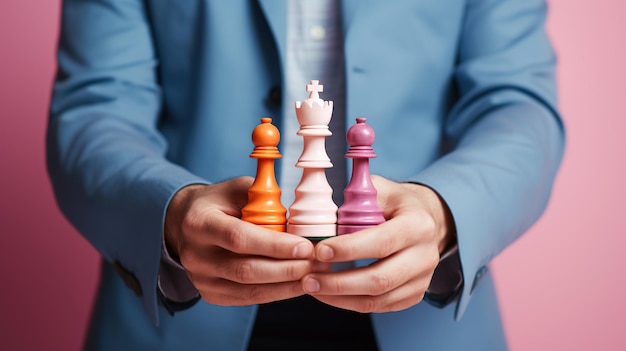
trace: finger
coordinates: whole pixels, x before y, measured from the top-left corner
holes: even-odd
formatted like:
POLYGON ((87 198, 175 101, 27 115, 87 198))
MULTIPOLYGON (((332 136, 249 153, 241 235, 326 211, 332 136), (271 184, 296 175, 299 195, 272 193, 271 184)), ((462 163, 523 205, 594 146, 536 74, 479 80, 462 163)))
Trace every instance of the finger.
POLYGON ((316 263, 312 260, 283 260, 275 259, 259 256, 243 256, 227 252, 220 256, 208 261, 205 267, 197 267, 196 270, 202 274, 221 278, 238 283, 247 284, 260 284, 284 282, 300 280, 305 275, 316 269, 316 263))
POLYGON ((398 288, 410 281, 423 281, 427 287, 438 262, 438 255, 436 249, 430 248, 415 247, 400 252, 386 259, 380 260, 366 267, 333 273, 315 273, 309 274, 303 278, 303 289, 310 294, 339 295, 361 295, 378 296, 398 288))
POLYGON ((303 295, 304 293, 299 282, 288 282, 268 284, 241 284, 222 279, 206 279, 196 285, 203 299, 208 303, 225 306, 242 306, 265 303, 291 298, 303 295))
POLYGON ((254 255, 270 257, 280 259, 287 259, 291 258, 304 259, 312 258, 313 252, 313 244, 308 240, 299 236, 291 234, 273 231, 238 219, 215 210, 210 216, 211 220, 206 222, 201 229, 201 233, 195 233, 205 238, 203 239, 209 244, 221 247, 229 251, 245 255, 254 255))
POLYGON ((330 295, 312 294, 313 297, 326 304, 339 308, 364 313, 378 313, 400 311, 406 309, 415 305, 422 301, 426 290, 426 288, 416 282, 410 282, 384 294, 375 296, 363 295, 330 295))
POLYGON ((427 234, 430 227, 411 217, 420 217, 419 216, 399 216, 377 226, 353 233, 339 236, 327 239, 317 244, 315 248, 315 256, 318 260, 328 262, 342 262, 362 259, 387 257, 410 246, 416 245, 422 240, 421 236, 427 234))
POLYGON ((303 287, 304 291, 310 294, 339 295, 380 295, 396 288, 407 281, 410 273, 407 267, 400 267, 400 270, 394 271, 388 269, 387 267, 392 265, 385 262, 377 262, 369 266, 344 271, 327 273, 313 273, 306 276, 302 279, 303 287))
POLYGON ((415 258, 418 250, 406 250, 388 259, 360 269, 345 271, 335 274, 310 274, 303 279, 303 290, 321 301, 336 307, 362 312, 382 312, 402 310, 420 302, 431 281, 435 266, 434 259, 427 259, 416 262, 415 258))
POLYGON ((372 175, 371 177, 375 188, 377 189, 377 202, 383 210, 383 216, 387 219, 393 218, 398 210, 398 208, 402 208, 400 201, 406 195, 406 191, 398 187, 399 184, 377 175, 372 175), (401 194, 397 194, 400 189, 401 194))

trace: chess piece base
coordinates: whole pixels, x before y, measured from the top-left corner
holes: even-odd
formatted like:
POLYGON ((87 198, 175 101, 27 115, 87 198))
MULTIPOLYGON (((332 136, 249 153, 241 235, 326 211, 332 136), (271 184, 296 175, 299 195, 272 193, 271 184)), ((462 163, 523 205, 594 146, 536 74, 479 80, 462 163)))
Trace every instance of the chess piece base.
POLYGON ((330 237, 336 236, 337 230, 336 224, 320 224, 316 225, 292 224, 290 223, 288 226, 288 233, 295 234, 307 238, 311 240, 321 240, 330 237))
POLYGON ((311 241, 316 242, 322 241, 329 238, 333 237, 334 236, 329 236, 325 237, 303 237, 311 241))

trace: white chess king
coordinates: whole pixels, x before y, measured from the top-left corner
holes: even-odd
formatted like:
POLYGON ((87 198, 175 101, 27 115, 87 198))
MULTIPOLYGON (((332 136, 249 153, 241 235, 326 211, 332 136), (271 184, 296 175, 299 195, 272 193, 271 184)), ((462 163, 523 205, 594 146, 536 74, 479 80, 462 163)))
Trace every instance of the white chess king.
POLYGON ((314 240, 320 240, 336 235, 337 206, 332 199, 332 189, 326 177, 325 169, 333 166, 326 152, 325 143, 325 137, 332 135, 328 127, 333 111, 333 101, 324 101, 319 96, 319 92, 323 92, 323 85, 319 85, 319 81, 313 79, 310 84, 306 86, 306 91, 310 93, 309 98, 303 102, 297 101, 295 105, 296 113, 300 128, 297 134, 303 137, 303 151, 295 166, 303 169, 302 178, 295 190, 295 200, 289 209, 288 232, 314 240))

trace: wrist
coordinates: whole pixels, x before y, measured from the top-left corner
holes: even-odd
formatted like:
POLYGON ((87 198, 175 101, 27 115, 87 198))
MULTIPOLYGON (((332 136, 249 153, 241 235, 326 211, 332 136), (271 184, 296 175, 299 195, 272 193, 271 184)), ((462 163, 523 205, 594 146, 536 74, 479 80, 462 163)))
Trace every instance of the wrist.
POLYGON ((164 224, 163 240, 165 247, 171 258, 177 262, 180 262, 179 257, 180 239, 182 231, 182 225, 186 214, 190 207, 196 192, 199 189, 207 185, 192 184, 181 188, 172 198, 167 207, 164 224))
POLYGON ((415 191, 417 191, 419 196, 427 210, 429 212, 435 223, 435 234, 437 239, 440 256, 450 248, 455 246, 457 242, 456 231, 452 214, 448 206, 445 201, 436 191, 429 187, 418 183, 405 183, 415 191))

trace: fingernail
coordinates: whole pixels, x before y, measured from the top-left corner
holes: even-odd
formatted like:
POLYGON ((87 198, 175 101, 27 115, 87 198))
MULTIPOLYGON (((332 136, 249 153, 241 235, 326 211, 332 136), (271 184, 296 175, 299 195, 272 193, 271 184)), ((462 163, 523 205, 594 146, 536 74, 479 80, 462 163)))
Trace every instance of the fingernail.
POLYGON ((334 253, 333 249, 327 246, 322 246, 317 249, 318 257, 318 258, 323 261, 329 261, 333 259, 334 257, 334 253))
POLYGON ((311 278, 307 278, 304 282, 303 286, 304 290, 308 293, 315 293, 320 291, 320 284, 318 280, 311 278))
POLYGON ((303 242, 296 245, 293 250, 293 257, 296 258, 309 258, 311 255, 311 246, 308 242, 303 242))

